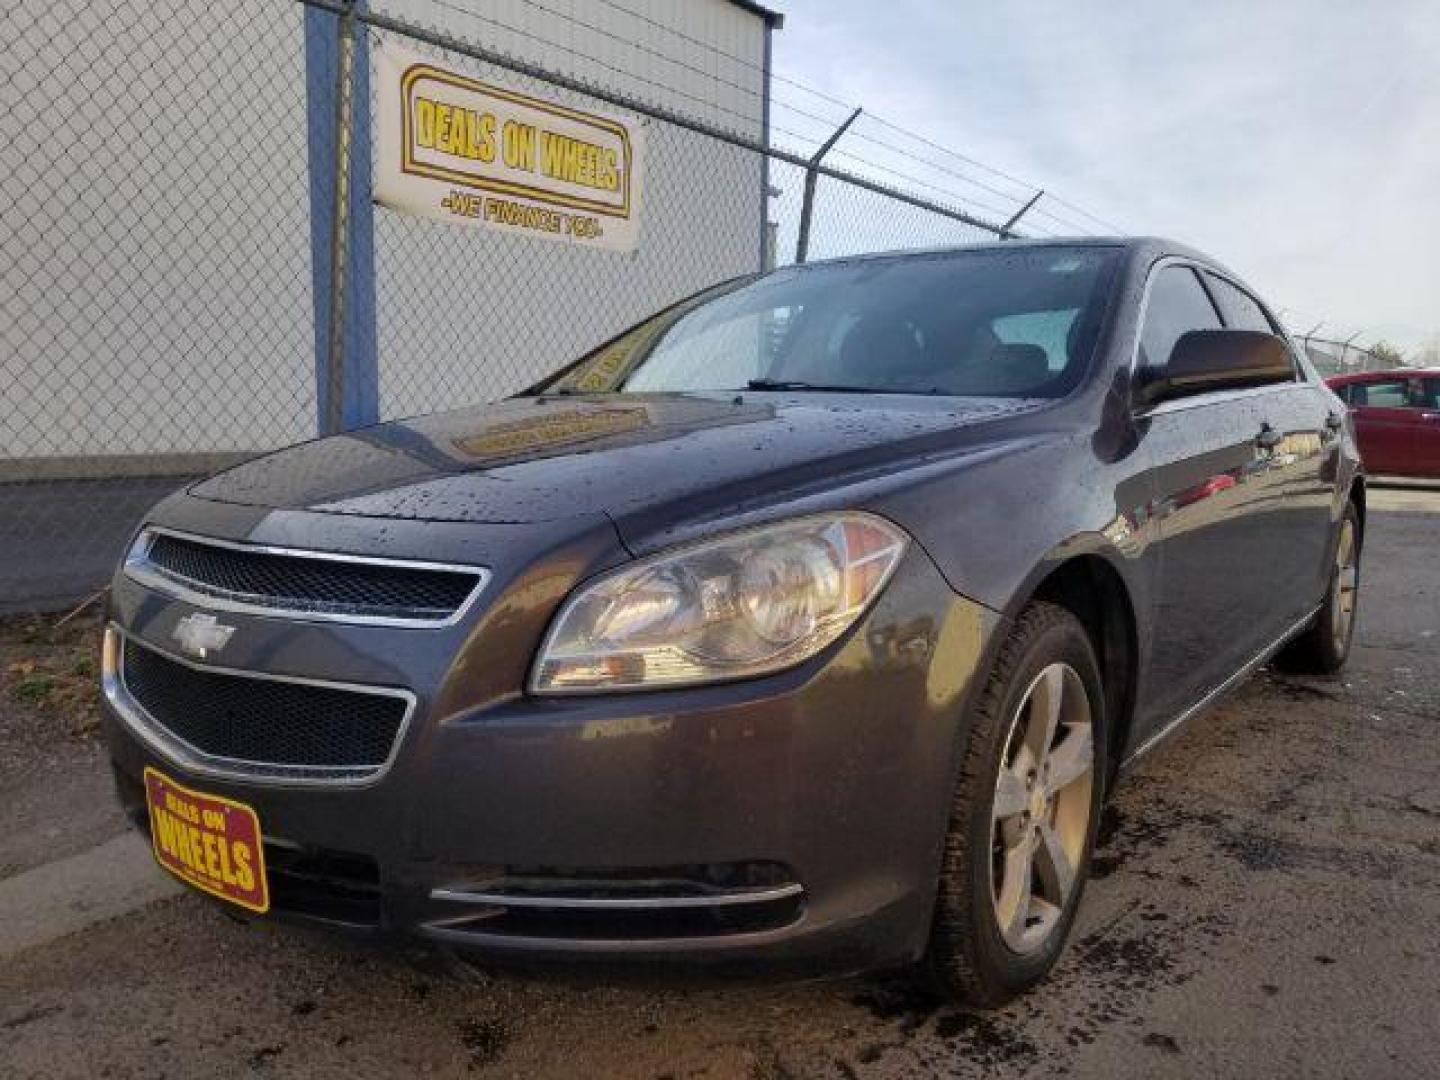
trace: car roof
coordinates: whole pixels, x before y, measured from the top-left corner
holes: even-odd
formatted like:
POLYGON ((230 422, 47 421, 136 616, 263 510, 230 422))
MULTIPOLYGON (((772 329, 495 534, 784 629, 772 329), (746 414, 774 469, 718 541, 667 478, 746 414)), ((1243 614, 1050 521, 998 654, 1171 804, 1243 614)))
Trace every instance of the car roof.
POLYGON ((1028 248, 1079 247, 1121 248, 1147 263, 1169 255, 1189 259, 1221 272, 1243 284, 1243 279, 1219 260, 1182 242, 1158 236, 1093 236, 998 239, 973 243, 890 250, 841 256, 807 262, 804 267, 816 267, 863 263, 871 261, 931 256, 972 251, 997 250, 1011 251, 1028 248))
POLYGON ((1327 376, 1325 380, 1329 385, 1339 385, 1365 382, 1386 381, 1398 378, 1440 378, 1440 368, 1397 367, 1373 371, 1345 373, 1327 376))

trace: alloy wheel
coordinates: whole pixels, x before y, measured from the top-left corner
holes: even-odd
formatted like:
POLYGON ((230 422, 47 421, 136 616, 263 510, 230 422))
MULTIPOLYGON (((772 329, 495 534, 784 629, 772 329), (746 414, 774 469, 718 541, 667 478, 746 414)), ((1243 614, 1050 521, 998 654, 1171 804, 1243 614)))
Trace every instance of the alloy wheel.
POLYGON ((1014 953, 1031 953, 1043 946, 1060 919, 1075 888, 1089 830, 1094 779, 1094 745, 1090 703, 1081 676, 1066 663, 1053 663, 1042 670, 1028 687, 1014 715, 1000 767, 992 807, 991 889, 995 916, 1005 943, 1014 953))
POLYGON ((1343 655, 1348 644, 1353 621, 1358 583, 1358 550, 1355 541, 1355 529, 1353 521, 1346 517, 1342 524, 1336 552, 1335 583, 1331 599, 1332 609, 1331 625, 1334 633, 1337 653, 1343 655))

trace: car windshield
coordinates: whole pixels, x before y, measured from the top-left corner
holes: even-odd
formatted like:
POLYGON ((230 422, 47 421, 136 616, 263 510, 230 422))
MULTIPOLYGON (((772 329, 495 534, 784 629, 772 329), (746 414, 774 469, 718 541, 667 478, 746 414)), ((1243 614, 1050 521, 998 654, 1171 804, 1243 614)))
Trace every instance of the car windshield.
POLYGON ((866 392, 1017 397, 1059 397, 1078 385, 1088 368, 1118 252, 1102 246, 1019 246, 871 259, 789 268, 737 284, 732 282, 662 312, 587 356, 538 389, 544 393, 751 390, 866 392))

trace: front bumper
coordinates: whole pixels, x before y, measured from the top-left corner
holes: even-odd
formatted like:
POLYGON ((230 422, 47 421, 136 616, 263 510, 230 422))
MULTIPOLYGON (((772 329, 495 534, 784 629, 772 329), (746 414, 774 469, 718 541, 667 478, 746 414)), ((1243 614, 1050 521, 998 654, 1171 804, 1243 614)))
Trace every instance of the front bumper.
MULTIPOLYGON (((261 615, 226 615, 238 627, 224 658, 227 668, 406 689, 416 706, 390 767, 371 783, 289 785, 193 769, 136 731, 113 687, 104 706, 104 725, 122 799, 138 824, 145 822, 141 777, 147 764, 200 791, 243 802, 256 809, 265 835, 274 914, 520 959, 630 958, 818 964, 832 970, 858 970, 914 959, 924 948, 953 785, 961 722, 978 676, 986 671, 999 616, 954 594, 922 551, 912 548, 879 602, 855 629, 824 654, 787 673, 734 684, 658 692, 542 700, 523 696, 518 680, 496 676, 533 651, 561 591, 531 614, 494 625, 495 610, 515 612, 512 593, 534 585, 518 579, 485 598, 472 623, 438 630, 326 626, 261 615)), ((198 609, 121 577, 112 591, 112 626, 140 642, 165 650, 175 622, 198 609)))

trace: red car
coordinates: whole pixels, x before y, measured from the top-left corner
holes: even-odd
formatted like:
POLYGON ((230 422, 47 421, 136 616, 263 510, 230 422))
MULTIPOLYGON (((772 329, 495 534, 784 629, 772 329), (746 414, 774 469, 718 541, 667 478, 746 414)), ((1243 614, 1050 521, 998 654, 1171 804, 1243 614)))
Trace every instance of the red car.
POLYGON ((1440 478, 1440 369, 1398 369, 1332 376, 1326 384, 1346 402, 1355 422, 1360 452, 1368 474, 1440 478))

